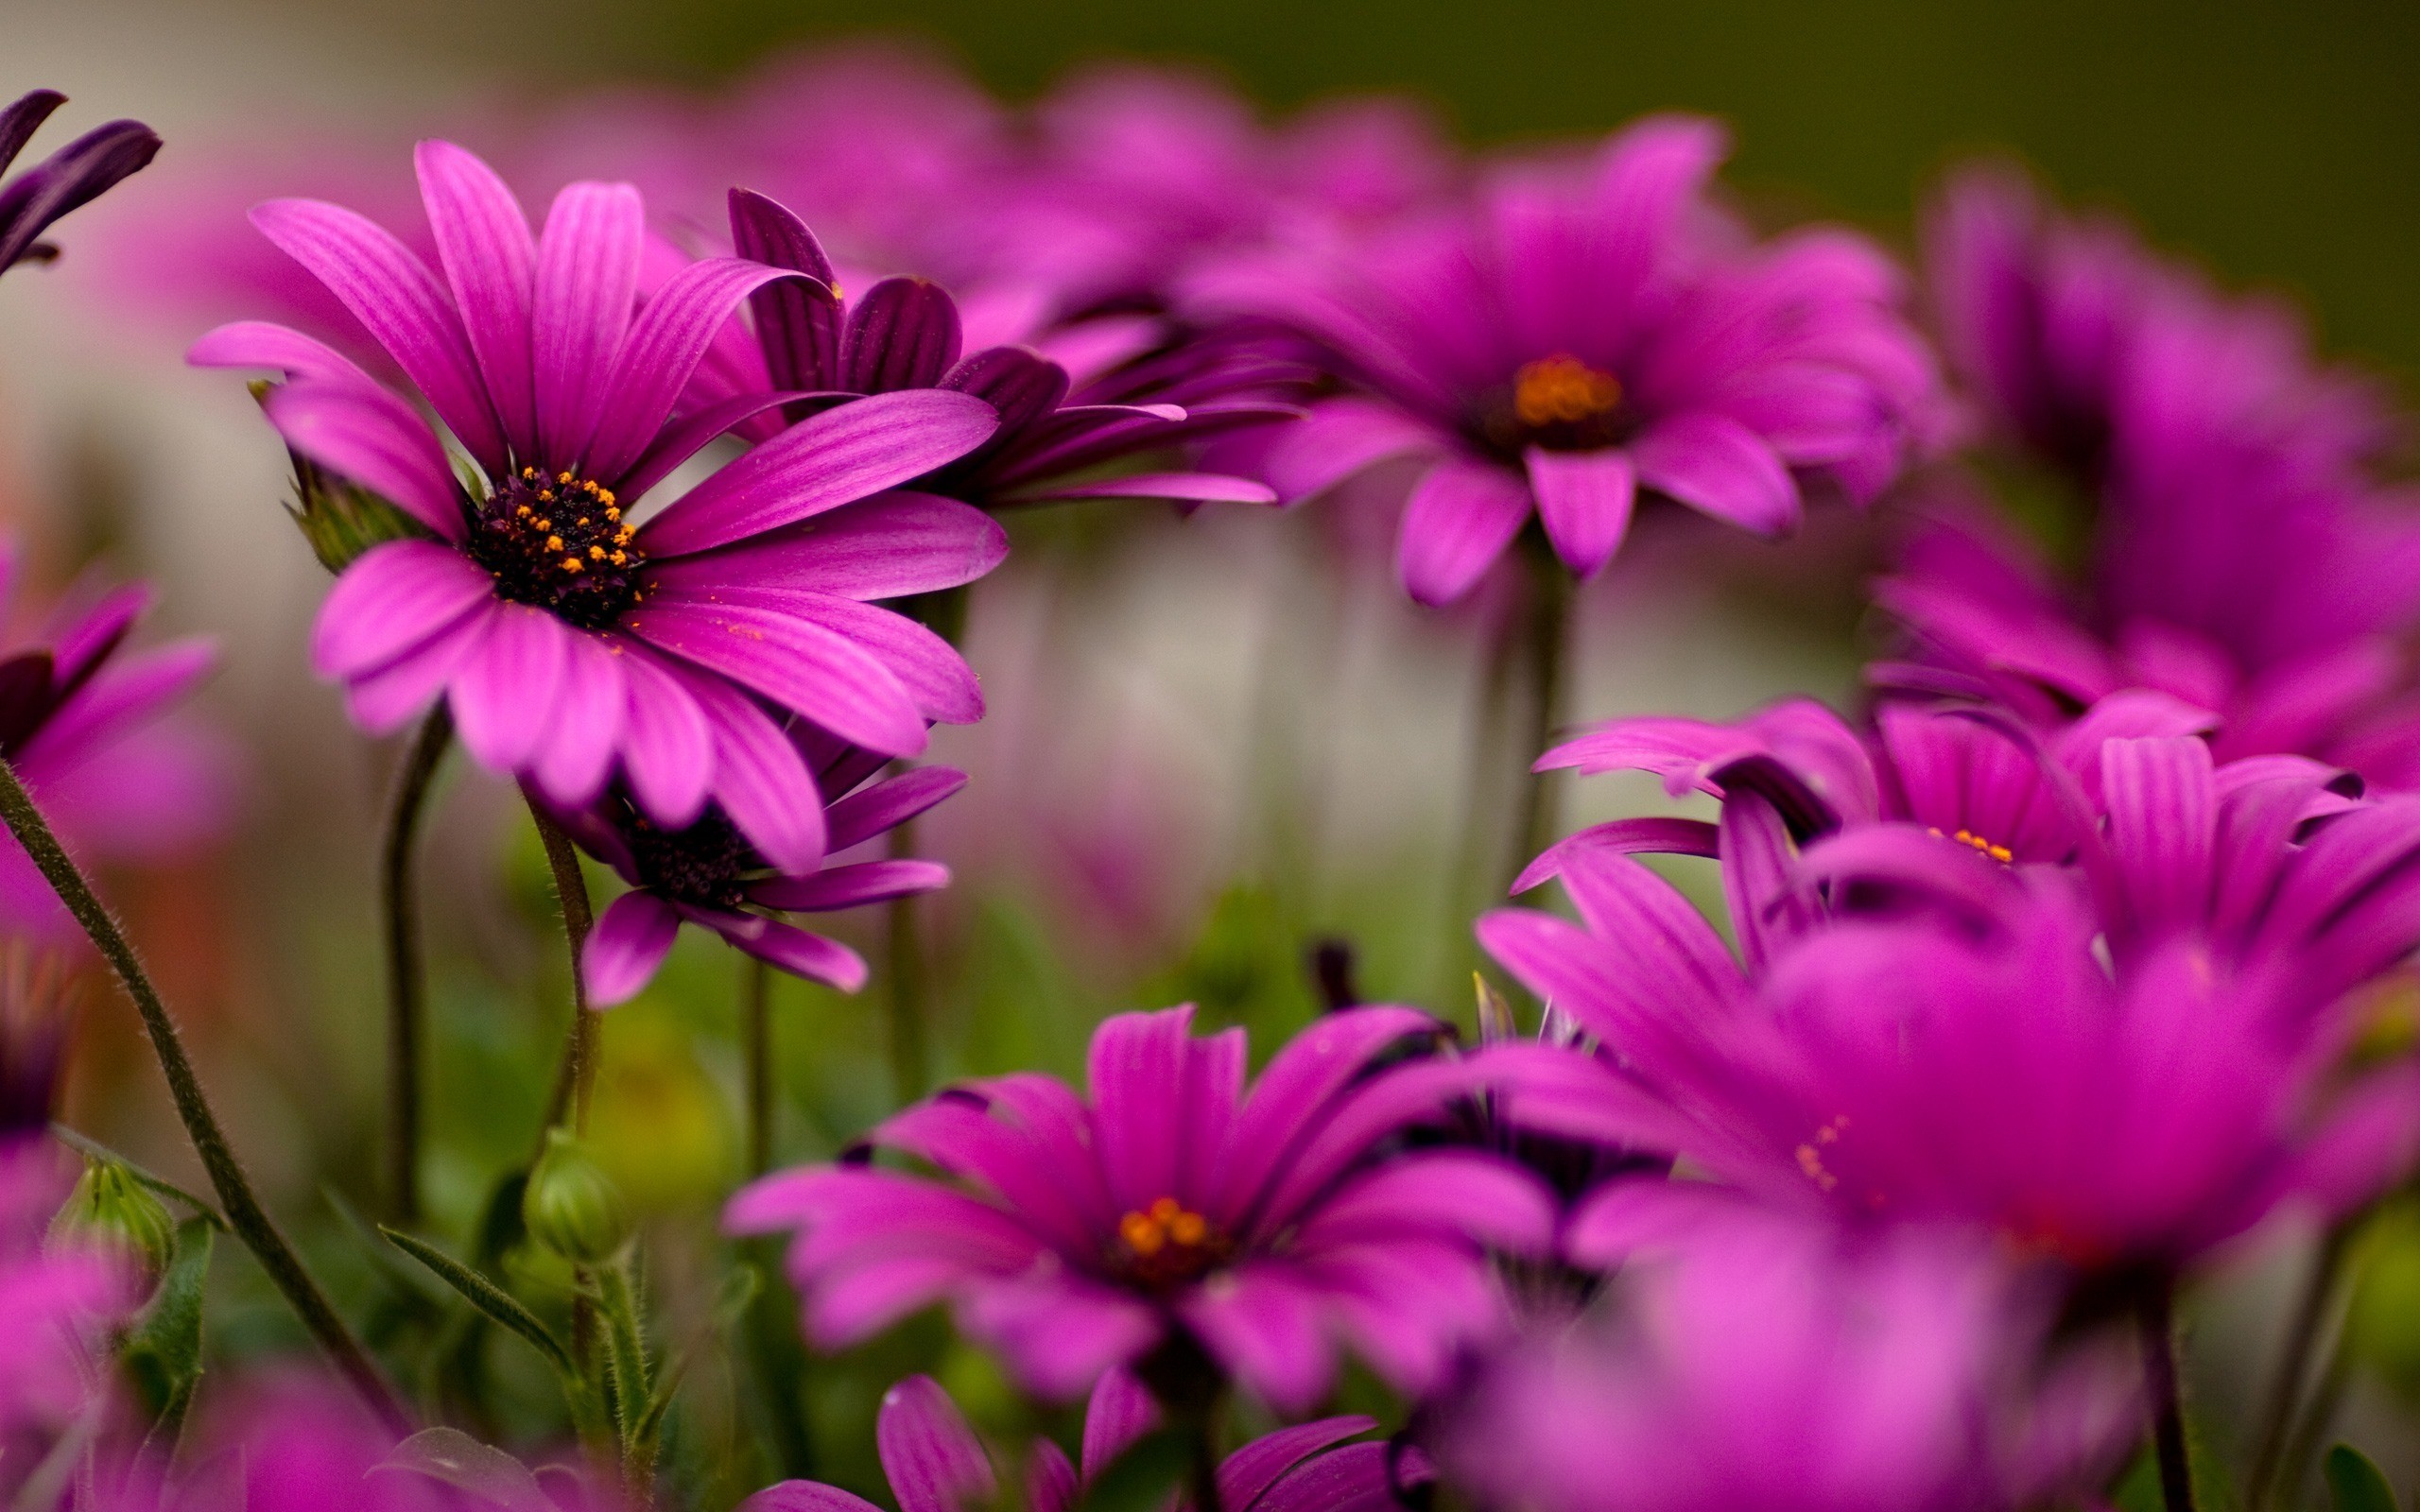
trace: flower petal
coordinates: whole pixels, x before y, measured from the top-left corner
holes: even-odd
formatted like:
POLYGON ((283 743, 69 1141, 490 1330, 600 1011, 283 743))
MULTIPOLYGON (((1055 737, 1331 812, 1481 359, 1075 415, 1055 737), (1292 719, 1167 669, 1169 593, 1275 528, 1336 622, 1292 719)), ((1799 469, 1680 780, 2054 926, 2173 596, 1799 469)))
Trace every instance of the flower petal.
POLYGON ((696 701, 714 735, 713 798, 773 868, 793 871, 810 870, 822 860, 825 835, 821 794, 795 746, 756 703, 717 675, 683 674, 681 681, 696 701))
POLYGON ((728 196, 731 231, 736 255, 773 266, 805 273, 810 281, 793 281, 760 288, 750 297, 756 330, 772 384, 778 388, 814 390, 838 387, 839 334, 845 318, 833 267, 814 235, 795 215, 765 196, 735 187, 728 196))
POLYGON ((706 800, 716 773, 714 735, 706 718, 683 679, 640 646, 618 644, 629 698, 622 753, 624 771, 640 808, 656 824, 677 831, 695 822, 706 800))
POLYGON ((522 603, 498 603, 479 647, 467 658, 450 688, 450 703, 464 747, 479 763, 499 773, 516 773, 527 765, 547 731, 564 671, 570 632, 547 612, 522 603))
POLYGON ((1284 502, 1290 504, 1317 494, 1382 461, 1394 457, 1441 449, 1438 432, 1394 407, 1376 401, 1348 397, 1315 404, 1303 421, 1286 427, 1272 442, 1262 471, 1284 502))
POLYGON ((533 382, 540 460, 555 469, 569 469, 579 461, 596 428, 631 317, 644 241, 644 211, 638 190, 628 184, 583 181, 566 185, 555 198, 538 243, 532 310, 533 382))
POLYGON ((610 485, 648 452, 717 333, 733 318, 741 301, 765 285, 797 276, 736 258, 713 258, 682 268, 649 298, 631 328, 613 372, 587 456, 588 474, 610 485))
POLYGON ((661 583, 706 592, 738 581, 802 589, 856 600, 889 599, 960 586, 983 576, 1006 558, 1008 535, 995 519, 970 505, 926 493, 894 490, 816 516, 766 538, 702 557, 678 558, 656 567, 652 576, 661 583))
POLYGON ((966 1512, 970 1503, 988 1503, 997 1491, 997 1482, 983 1446, 947 1394, 929 1377, 917 1374, 896 1383, 884 1396, 876 1422, 876 1451, 902 1512, 966 1512))
POLYGON ((885 662, 850 636, 793 614, 720 595, 689 597, 666 589, 625 618, 622 627, 652 645, 727 677, 803 714, 850 743, 895 755, 915 755, 927 745, 926 728, 911 697, 885 662))
POLYGON ((583 807, 595 799, 607 781, 623 740, 631 696, 622 669, 626 658, 615 654, 607 641, 592 633, 573 629, 566 634, 567 662, 553 713, 540 745, 530 778, 548 798, 568 808, 583 807))
POLYGON ((314 627, 311 650, 313 669, 325 678, 351 678, 375 669, 435 636, 481 604, 492 601, 493 585, 486 574, 451 548, 430 541, 402 541, 377 545, 348 566, 323 602, 314 627))
POLYGON ((418 143, 414 159, 422 196, 441 265, 503 432, 517 454, 532 455, 536 441, 531 367, 531 304, 535 243, 518 200, 488 164, 459 146, 434 138, 418 143))
POLYGON ((592 1009, 614 1006, 637 995, 647 986, 673 946, 682 919, 678 910, 652 892, 637 888, 615 898, 597 920, 583 947, 580 969, 592 1009))
POLYGON ((862 988, 869 975, 864 960, 853 950, 830 938, 775 921, 767 923, 762 931, 750 939, 731 941, 740 949, 794 975, 821 983, 843 992, 854 993, 862 988))
POLYGON ((391 733, 417 715, 449 686, 465 661, 484 641, 489 621, 502 607, 493 601, 458 617, 435 635, 374 671, 351 679, 346 689, 347 710, 355 724, 373 736, 391 733))
POLYGON ((465 531, 459 489, 435 436, 407 404, 386 389, 320 380, 299 380, 271 387, 264 405, 268 418, 285 440, 312 460, 389 500, 419 522, 448 541, 461 541, 465 531))
POLYGON ((1553 452, 1532 446, 1525 455, 1527 472, 1544 530, 1561 560, 1582 581, 1594 576, 1611 558, 1624 539, 1632 512, 1635 481, 1630 457, 1618 449, 1585 453, 1553 452))
POLYGON ((940 765, 919 767, 859 789, 829 805, 826 812, 829 849, 836 854, 920 815, 958 792, 967 782, 966 774, 954 768, 940 765))
POLYGON ((921 278, 894 277, 882 280, 861 297, 851 311, 840 347, 840 388, 867 394, 936 387, 958 360, 961 336, 956 301, 938 284, 921 278))
POLYGON ((1452 602, 1465 594, 1512 541, 1530 512, 1530 497, 1524 481, 1496 466, 1456 456, 1434 465, 1412 489, 1399 528, 1396 555, 1398 574, 1407 591, 1419 602, 1435 607, 1452 602))
POLYGON ((1705 513, 1772 537, 1793 530, 1801 518, 1801 501, 1796 483, 1770 446, 1736 420, 1707 411, 1691 411, 1657 421, 1631 443, 1638 482, 1705 513))
POLYGON ((949 885, 949 868, 930 861, 901 859, 871 861, 829 868, 808 875, 779 877, 754 885, 750 892, 752 902, 791 912, 831 912, 937 890, 949 885))

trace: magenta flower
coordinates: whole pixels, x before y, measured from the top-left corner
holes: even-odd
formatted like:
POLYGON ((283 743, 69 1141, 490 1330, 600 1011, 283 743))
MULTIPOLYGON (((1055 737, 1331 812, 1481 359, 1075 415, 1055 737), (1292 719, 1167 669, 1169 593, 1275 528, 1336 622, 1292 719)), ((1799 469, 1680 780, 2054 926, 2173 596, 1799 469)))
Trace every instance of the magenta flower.
POLYGON ((274 325, 222 326, 194 347, 197 364, 278 368, 289 375, 266 403, 270 421, 297 452, 391 500, 427 534, 373 547, 346 570, 320 613, 312 652, 319 671, 344 682, 356 722, 385 732, 442 696, 471 753, 493 770, 519 774, 562 807, 583 807, 617 774, 651 823, 683 829, 713 801, 770 864, 810 868, 823 850, 821 796, 782 723, 793 713, 850 743, 896 756, 923 750, 928 723, 979 718, 981 693, 964 662, 935 635, 870 601, 959 585, 990 570, 1006 549, 998 527, 962 504, 889 490, 978 447, 999 425, 992 407, 965 394, 933 391, 878 396, 809 420, 757 446, 640 523, 639 501, 704 445, 771 400, 676 410, 714 335, 753 291, 800 275, 733 258, 684 266, 633 313, 645 232, 640 198, 629 185, 579 182, 562 191, 535 239, 509 190, 482 163, 451 144, 425 142, 416 157, 444 280, 383 230, 351 212, 315 201, 272 201, 253 213, 261 231, 322 281, 384 344, 468 457, 478 481, 467 491, 438 433, 410 404, 319 342, 274 325))
MULTIPOLYGON (((737 949, 788 971, 853 992, 867 980, 866 963, 849 947, 782 921, 779 913, 838 911, 937 889, 948 884, 949 868, 927 860, 884 859, 784 869, 770 866, 714 804, 688 827, 672 831, 650 823, 618 787, 587 810, 558 816, 571 836, 632 885, 599 917, 583 953, 583 971, 591 1004, 607 1007, 633 998, 652 979, 684 920, 709 930, 737 949)), ((888 832, 950 797, 965 784, 965 774, 946 766, 925 767, 869 783, 887 758, 852 747, 829 748, 829 742, 799 742, 821 791, 836 795, 822 815, 826 852, 837 855, 888 832)))
POLYGON ((1580 577, 1594 576, 1620 546, 1640 488, 1767 536, 1789 532, 1802 515, 1802 479, 1824 477, 1861 501, 1881 490, 1934 424, 1934 380, 1923 347, 1899 314, 1900 278, 1880 251, 1844 232, 1812 229, 1757 248, 1704 200, 1704 183, 1724 150, 1720 131, 1704 121, 1662 116, 1626 129, 1587 164, 1499 170, 1473 205, 1338 252, 1286 255, 1207 278, 1201 295, 1207 308, 1274 317, 1323 344, 1357 391, 1324 404, 1270 452, 1269 476, 1287 497, 1312 495, 1384 458, 1412 455, 1431 463, 1411 490, 1398 539, 1397 563, 1406 588, 1423 603, 1446 603, 1465 593, 1534 514, 1556 556, 1580 577))
POLYGON ((1937 865, 1906 860, 1918 844, 1966 871, 1958 912, 1842 913, 1798 933, 1750 974, 1671 887, 1630 858, 1597 850, 1566 855, 1561 872, 1585 927, 1525 910, 1489 914, 1478 928, 1489 952, 1603 1046, 1601 1057, 1513 1049, 1490 1053, 1527 1078, 1504 1093, 1514 1121, 1623 1146, 1684 1155, 1764 1199, 1873 1219, 1947 1218, 1985 1224, 2083 1266, 2181 1266, 2290 1203, 2343 1212, 2409 1170, 2420 1146, 2420 1074, 2408 1059, 2344 1080, 2336 1073, 2357 1019, 2346 995, 2420 944, 2420 807, 2408 799, 2343 809, 2308 764, 2247 763, 2215 771, 2198 740, 2110 740, 2100 752, 2106 836, 2098 858, 2075 868, 2000 866, 1909 826, 1869 826, 1811 846, 1793 867, 1789 898, 1841 888, 1869 875, 1939 877, 1937 865), (1894 849, 1868 843, 1896 829, 1910 844, 1894 849))
POLYGON ((1949 1235, 1917 1231, 1859 1243, 1750 1211, 1717 1212, 1701 1200, 1691 1222, 1650 1225, 1667 1230, 1630 1259, 1605 1314, 1507 1354, 1484 1373, 1448 1422, 1440 1458, 1447 1474, 1491 1504, 1560 1512, 1866 1512, 1885 1508, 1950 1512, 2039 1504, 2085 1489, 2124 1448, 2135 1419, 2120 1380, 2098 1355, 2061 1360, 2040 1380, 2030 1367, 2045 1333, 2042 1301, 1977 1246, 1949 1235))
MULTIPOLYGON (((88 581, 49 610, 0 658, 0 749, 69 850, 83 860, 137 861, 169 858, 216 833, 232 803, 233 761, 221 740, 177 710, 216 661, 215 647, 197 637, 121 656, 125 642, 151 602, 151 592, 141 584, 105 592, 88 581)), ((20 845, 0 839, 0 932, 66 945, 85 937, 20 845)), ((0 612, 6 612, 20 571, 14 545, 0 542, 0 612)))
MULTIPOLYGON (((881 279, 851 302, 842 300, 838 277, 812 232, 786 208, 761 196, 736 189, 731 195, 732 233, 743 255, 806 276, 753 294, 754 348, 726 342, 699 380, 694 393, 706 403, 745 403, 748 396, 783 395, 828 414, 861 396, 943 392, 976 396, 999 412, 1000 427, 981 445, 912 482, 917 490, 987 507, 1084 496, 1167 497, 1186 501, 1272 502, 1275 495, 1263 484, 1218 472, 1153 472, 1100 478, 1102 467, 1298 413, 1264 396, 1281 372, 1247 342, 1182 340, 1076 387, 1066 366, 1029 347, 1003 345, 963 353, 964 320, 951 293, 924 278, 881 279)), ((769 413, 742 425, 752 435, 777 432, 780 417, 769 413)))
MULTIPOLYGON (((1261 1436, 1227 1456, 1218 1469, 1221 1512, 1338 1512, 1392 1505, 1387 1444, 1367 1442, 1335 1447, 1375 1427, 1369 1418, 1337 1416, 1261 1436)), ((899 1381, 884 1397, 876 1425, 877 1449, 900 1512, 954 1512, 995 1502, 1000 1486, 991 1457, 946 1392, 928 1376, 899 1381)), ((1081 1474, 1053 1441, 1036 1438, 1026 1464, 1028 1512, 1071 1512, 1098 1472, 1161 1421, 1157 1404, 1130 1373, 1115 1367, 1102 1375, 1088 1402, 1082 1430, 1081 1474)), ((836 1486, 792 1480, 759 1490, 741 1504, 746 1512, 874 1512, 873 1504, 836 1486)), ((1416 1453, 1406 1453, 1405 1483, 1426 1478, 1426 1465, 1416 1453)))
MULTIPOLYGON (((57 249, 38 239, 55 221, 88 203, 151 162, 162 143, 148 128, 132 120, 116 120, 93 129, 0 187, 0 273, 23 262, 47 261, 57 255, 57 249)), ((35 90, 0 110, 0 173, 5 173, 38 129, 66 98, 53 90, 35 90)))
POLYGON ((1440 1148, 1378 1159, 1381 1143, 1437 1110, 1470 1080, 1461 1064, 1430 1060, 1377 1071, 1379 1057, 1440 1031, 1436 1021, 1408 1008, 1362 1008, 1327 1016, 1283 1048, 1246 1095, 1242 1031, 1192 1039, 1190 1006, 1109 1019, 1092 1040, 1089 1103, 1058 1080, 1027 1074, 963 1084, 887 1121, 868 1140, 935 1166, 941 1179, 853 1163, 780 1173, 741 1192, 725 1213, 735 1233, 798 1229, 789 1266, 805 1298, 807 1333, 821 1347, 843 1347, 931 1302, 949 1301, 964 1332, 1001 1352, 1018 1378, 1046 1396, 1072 1397, 1112 1366, 1193 1347, 1280 1411, 1305 1411, 1329 1389, 1340 1340, 1406 1391, 1432 1383, 1457 1349, 1491 1335, 1503 1314, 1484 1259, 1487 1245, 1535 1246, 1551 1226, 1547 1198, 1524 1174, 1485 1155, 1440 1148))
POLYGON ((130 1275, 116 1257, 100 1249, 45 1243, 46 1228, 72 1184, 72 1171, 47 1135, 9 1133, 0 1137, 0 1486, 14 1486, 14 1471, 40 1463, 43 1447, 91 1400, 95 1387, 89 1373, 88 1350, 100 1340, 108 1325, 133 1306, 130 1275))

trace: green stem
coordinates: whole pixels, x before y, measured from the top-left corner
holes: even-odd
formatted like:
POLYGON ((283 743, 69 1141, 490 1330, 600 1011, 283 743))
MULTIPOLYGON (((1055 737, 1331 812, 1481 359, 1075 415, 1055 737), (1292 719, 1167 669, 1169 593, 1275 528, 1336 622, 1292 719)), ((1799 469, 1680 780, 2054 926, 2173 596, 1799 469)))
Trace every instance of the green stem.
POLYGON ((771 970, 767 962, 751 955, 747 961, 743 1008, 743 1024, 748 1174, 752 1177, 767 1174, 771 1162, 773 1110, 769 1004, 771 970))
POLYGON ((2152 1428, 2166 1512, 2194 1512, 2195 1503, 2188 1447, 2185 1429, 2171 1283, 2164 1280, 2146 1288, 2138 1301, 2138 1318, 2146 1384, 2152 1417, 2152 1428))
POLYGON ((122 930, 61 847, 9 764, 0 760, 0 816, 111 966, 134 1003, 169 1088, 174 1104, 230 1224, 347 1381, 389 1429, 406 1434, 413 1427, 408 1414, 264 1209, 218 1123, 172 1019, 122 930))
POLYGON ((421 1091, 425 984, 421 946, 421 918, 415 884, 416 841, 431 781, 452 739, 453 728, 448 705, 441 702, 424 721, 396 778, 381 855, 380 885, 388 972, 388 1040, 387 1160, 390 1221, 400 1228, 416 1225, 420 1213, 421 1091))
POLYGON ((2246 1481, 2246 1512, 2264 1512, 2271 1501, 2310 1371, 2312 1357, 2321 1341, 2353 1225, 2341 1222, 2328 1229, 2316 1252, 2289 1322, 2288 1331, 2257 1420, 2260 1425, 2256 1452, 2246 1481))
MULTIPOLYGON (((569 837, 533 799, 527 804, 547 856, 563 921, 571 970, 573 1015, 566 1040, 563 1082, 568 1090, 571 1126, 576 1134, 586 1136, 596 1070, 597 1022, 587 1002, 582 967, 584 946, 594 922, 590 901, 578 855, 569 837)), ((559 1120, 562 1113, 559 1106, 549 1123, 559 1120)))
MULTIPOLYGON (((919 910, 920 897, 911 893, 893 900, 889 905, 887 949, 891 1014, 891 1056, 896 1098, 903 1107, 923 1095, 929 1076, 926 1027, 929 989, 919 910)), ((895 859, 914 856, 916 824, 911 819, 894 827, 890 835, 890 852, 895 859)))
POLYGON ((1530 678, 1530 717, 1515 751, 1519 786, 1512 841, 1517 850, 1490 903, 1500 902, 1520 871, 1555 840, 1559 821, 1560 772, 1533 773, 1533 763, 1546 752, 1562 723, 1567 690, 1567 646, 1573 589, 1568 573, 1551 556, 1531 551, 1523 628, 1530 678))

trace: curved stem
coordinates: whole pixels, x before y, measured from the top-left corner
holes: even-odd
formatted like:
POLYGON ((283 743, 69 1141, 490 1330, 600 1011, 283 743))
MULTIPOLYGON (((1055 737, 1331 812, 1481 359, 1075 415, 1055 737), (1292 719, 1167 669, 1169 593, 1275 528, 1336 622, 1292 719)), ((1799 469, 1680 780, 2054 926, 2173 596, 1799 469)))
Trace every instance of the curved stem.
POLYGON ((2322 1337, 2352 1228, 2350 1223, 2340 1223, 2328 1228, 2314 1257, 2288 1325, 2288 1332, 2263 1402, 2257 1445, 2246 1481, 2246 1512, 2263 1512, 2272 1499, 2315 1351, 2322 1337))
POLYGON ((0 816, 107 961, 136 1005, 187 1134, 205 1168, 228 1222, 350 1384, 389 1428, 400 1434, 412 1430, 408 1414, 264 1209, 216 1117, 173 1021, 122 930, 64 850, 9 763, 0 760, 0 816))
POLYGON ((748 1173, 752 1178, 766 1174, 770 1167, 773 1114, 769 1005, 771 967, 760 958, 747 957, 743 1009, 743 1039, 747 1134, 748 1173))
MULTIPOLYGON (((563 1082, 568 1091, 570 1120, 574 1132, 584 1137, 587 1131, 596 1067, 596 1022, 587 1002, 581 958, 594 921, 590 901, 577 853, 566 834, 538 802, 530 799, 527 805, 547 856, 563 920, 571 970, 573 1015, 566 1040, 563 1082)), ((556 1122, 562 1114, 559 1105, 549 1122, 556 1122)))
POLYGON ((2165 1507, 2168 1512, 2194 1512, 2195 1503, 2188 1449, 2184 1423, 2171 1282, 2163 1280, 2146 1288, 2137 1305, 2146 1384, 2152 1417, 2152 1426, 2165 1507))
POLYGON ((453 730, 449 706, 441 701, 427 716, 396 776, 381 853, 380 886, 388 973, 388 1047, 387 1133, 388 1193, 392 1221, 399 1226, 416 1225, 420 1209, 419 1192, 421 1074, 425 984, 421 947, 421 919, 416 888, 416 840, 432 779, 451 741, 453 730))

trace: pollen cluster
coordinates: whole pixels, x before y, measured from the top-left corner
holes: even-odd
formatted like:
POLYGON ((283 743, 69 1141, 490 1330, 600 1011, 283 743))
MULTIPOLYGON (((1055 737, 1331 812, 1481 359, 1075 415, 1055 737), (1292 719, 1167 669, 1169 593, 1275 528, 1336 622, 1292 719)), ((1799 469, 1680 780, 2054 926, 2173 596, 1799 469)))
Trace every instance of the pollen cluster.
POLYGON ((1478 425, 1489 442, 1511 455, 1533 446, 1553 450, 1585 451, 1616 444, 1628 427, 1623 409, 1624 387, 1616 376, 1564 352, 1525 363, 1515 370, 1509 385, 1483 403, 1478 425))
POLYGON ((1224 1263, 1233 1249, 1229 1241, 1202 1214, 1184 1208, 1175 1197, 1162 1196, 1144 1210, 1128 1211, 1118 1222, 1118 1239, 1112 1257, 1114 1267, 1126 1279, 1154 1290, 1191 1281, 1224 1263))
POLYGON ((1962 828, 1947 834, 1937 828, 1928 827, 1927 833, 1937 838, 1945 838, 1966 846, 1992 860, 2004 865, 2012 864, 2014 859, 2013 850, 2008 847, 1992 842, 1962 828))
POLYGON ((549 610, 574 624, 596 629, 610 626, 641 598, 637 576, 644 558, 614 491, 569 472, 548 474, 526 466, 489 499, 474 524, 470 547, 473 558, 491 573, 500 596, 549 610))

